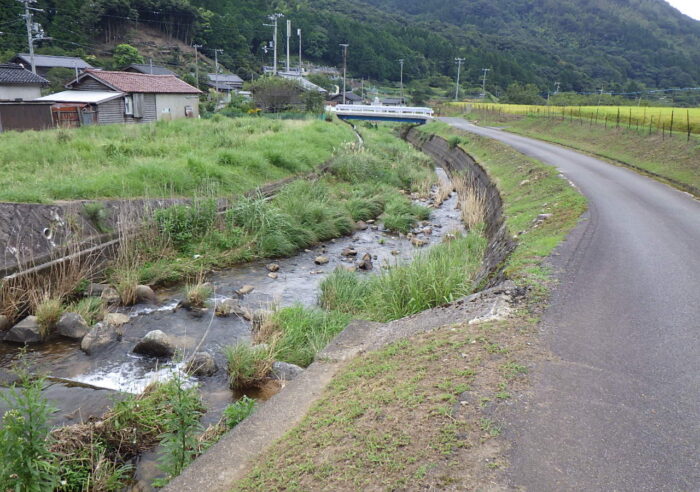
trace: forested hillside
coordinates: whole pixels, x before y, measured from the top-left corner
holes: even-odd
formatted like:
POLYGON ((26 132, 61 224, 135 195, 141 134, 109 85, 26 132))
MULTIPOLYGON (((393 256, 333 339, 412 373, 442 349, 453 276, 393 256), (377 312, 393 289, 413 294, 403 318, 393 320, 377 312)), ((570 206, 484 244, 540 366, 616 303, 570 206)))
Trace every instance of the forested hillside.
MULTIPOLYGON (((226 67, 246 77, 272 61, 262 48, 271 40, 271 28, 264 26, 270 12, 283 12, 303 33, 304 57, 320 63, 338 66, 341 62, 339 43, 350 42, 348 65, 352 74, 382 80, 397 80, 400 74, 397 59, 404 57, 406 81, 437 75, 455 75, 454 57, 466 58, 463 80, 477 84, 482 67, 491 68, 488 85, 492 91, 504 90, 511 82, 534 83, 544 91, 560 81, 562 90, 587 91, 602 87, 612 90, 700 85, 700 23, 681 14, 661 0, 406 0, 39 0, 34 6, 44 10, 35 16, 53 40, 39 43, 38 52, 61 54, 95 54, 96 47, 119 40, 129 28, 146 25, 182 42, 204 44, 203 53, 208 55, 216 47, 224 50, 219 59, 226 67)), ((22 5, 15 0, 0 0, 0 56, 6 58, 18 51, 26 51, 26 35, 21 17, 22 5)), ((296 36, 292 37, 292 53, 297 53, 296 36)))

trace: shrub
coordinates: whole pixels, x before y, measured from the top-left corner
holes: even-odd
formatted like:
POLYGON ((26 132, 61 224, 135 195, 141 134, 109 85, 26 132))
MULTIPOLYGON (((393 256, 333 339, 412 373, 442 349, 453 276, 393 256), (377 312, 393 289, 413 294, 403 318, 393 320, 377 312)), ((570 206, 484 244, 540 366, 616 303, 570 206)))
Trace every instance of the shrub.
POLYGON ((212 228, 217 216, 217 203, 212 199, 194 200, 193 205, 176 205, 168 208, 156 210, 154 214, 155 221, 160 231, 167 236, 175 247, 179 250, 186 250, 191 247, 193 242, 203 236, 212 228))
POLYGON ((0 490, 11 490, 37 492, 51 490, 57 485, 56 474, 57 469, 53 463, 53 457, 48 448, 49 443, 48 438, 50 428, 48 422, 50 414, 55 411, 41 394, 45 381, 41 378, 30 379, 28 373, 22 373, 19 388, 14 386, 5 393, 0 394, 0 398, 5 401, 9 408, 3 416, 0 432, 0 490))
POLYGON ((167 474, 167 478, 156 481, 156 486, 163 486, 171 479, 179 475, 184 468, 198 455, 198 439, 197 434, 201 431, 202 427, 199 420, 203 412, 200 396, 196 387, 186 387, 186 383, 178 373, 174 373, 173 379, 164 386, 171 405, 170 411, 163 414, 163 419, 165 431, 161 436, 161 445, 163 452, 159 459, 160 469, 167 474))
POLYGON ((232 429, 255 411, 256 400, 244 395, 242 398, 231 404, 226 407, 223 413, 223 419, 228 429, 232 429))
POLYGON ((229 375, 229 383, 232 389, 243 389, 257 386, 264 382, 268 377, 275 359, 274 343, 257 345, 253 346, 244 343, 240 343, 236 345, 225 349, 225 354, 227 358, 227 367, 229 375))

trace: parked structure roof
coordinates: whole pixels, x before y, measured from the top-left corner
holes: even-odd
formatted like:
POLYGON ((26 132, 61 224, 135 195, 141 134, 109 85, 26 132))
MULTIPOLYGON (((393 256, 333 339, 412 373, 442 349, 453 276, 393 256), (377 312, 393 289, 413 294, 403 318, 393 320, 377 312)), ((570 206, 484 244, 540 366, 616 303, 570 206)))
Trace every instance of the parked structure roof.
POLYGON ((36 101, 63 102, 80 103, 86 103, 97 104, 121 97, 125 95, 123 92, 103 91, 68 90, 38 98, 36 101))
POLYGON ((90 77, 117 91, 129 93, 156 93, 201 94, 200 90, 192 86, 172 75, 153 75, 130 72, 106 71, 88 69, 75 80, 67 85, 72 86, 81 81, 86 77, 90 77))
POLYGON ((12 63, 4 63, 0 65, 0 84, 5 85, 47 85, 50 83, 46 79, 35 74, 18 64, 12 63))
MULTIPOLYGON (((83 70, 88 68, 92 68, 92 66, 80 58, 75 57, 48 55, 41 55, 35 54, 34 57, 36 66, 41 67, 53 68, 57 67, 83 70)), ((16 55, 13 61, 21 63, 27 66, 31 66, 31 58, 29 54, 23 53, 16 55)))
POLYGON ((128 71, 130 68, 140 73, 146 74, 157 75, 172 75, 177 76, 176 73, 164 67, 158 65, 144 64, 131 64, 123 69, 123 71, 128 71))

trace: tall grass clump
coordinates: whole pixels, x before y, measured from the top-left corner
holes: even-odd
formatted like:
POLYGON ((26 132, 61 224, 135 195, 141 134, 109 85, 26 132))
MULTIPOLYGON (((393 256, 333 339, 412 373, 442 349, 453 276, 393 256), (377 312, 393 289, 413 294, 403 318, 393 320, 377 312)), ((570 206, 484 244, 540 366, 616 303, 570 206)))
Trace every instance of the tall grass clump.
POLYGON ((430 209, 421 205, 416 204, 406 197, 399 194, 392 194, 385 207, 385 211, 383 217, 384 226, 390 230, 406 234, 415 226, 418 221, 429 219, 430 213, 430 209))
POLYGON ((477 230, 469 234, 436 246, 418 256, 410 263, 394 265, 377 276, 363 276, 338 269, 322 283, 320 302, 325 309, 338 311, 376 321, 384 322, 417 313, 452 301, 474 291, 476 276, 480 268, 487 241, 477 230))
POLYGON ((88 325, 92 325, 97 322, 102 321, 105 311, 104 301, 98 297, 87 297, 67 305, 65 309, 66 312, 73 312, 81 315, 88 325))
POLYGON ((225 352, 227 360, 227 368, 229 376, 229 384, 232 389, 244 389, 257 386, 264 382, 268 377, 272 368, 276 356, 275 345, 275 341, 271 339, 270 343, 257 345, 251 345, 244 343, 240 343, 234 346, 226 347, 225 352))
POLYGON ((63 308, 61 300, 57 298, 44 297, 36 306, 35 311, 35 315, 41 331, 41 335, 45 338, 49 336, 54 326, 59 320, 63 312, 63 308))
POLYGON ((299 305, 291 307, 284 308, 276 312, 265 322, 256 336, 256 341, 263 342, 272 341, 276 343, 276 359, 304 367, 308 366, 313 362, 315 355, 327 345, 333 337, 343 330, 350 320, 350 315, 336 311, 329 312, 318 309, 306 308, 299 305))

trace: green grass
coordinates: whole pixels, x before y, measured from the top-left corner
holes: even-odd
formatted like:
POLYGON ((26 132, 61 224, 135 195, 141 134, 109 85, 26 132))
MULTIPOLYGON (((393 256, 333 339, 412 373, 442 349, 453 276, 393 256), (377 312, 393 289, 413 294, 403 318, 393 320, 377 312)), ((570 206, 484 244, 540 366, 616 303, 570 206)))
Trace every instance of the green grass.
POLYGON ((436 306, 445 304, 470 293, 476 288, 475 277, 481 265, 486 244, 485 238, 475 229, 470 234, 436 246, 418 256, 409 263, 395 265, 378 275, 367 276, 341 269, 334 271, 321 285, 320 303, 326 310, 337 311, 376 321, 388 321, 410 315, 436 306))
POLYGON ((335 148, 355 137, 346 125, 315 121, 273 120, 249 117, 236 119, 182 120, 144 125, 114 125, 85 127, 69 131, 11 132, 0 134, 0 171, 0 200, 22 202, 49 202, 55 200, 174 196, 190 197, 205 193, 217 196, 242 193, 267 182, 310 170, 330 158, 335 148))
POLYGON ((272 365, 276 358, 276 352, 274 344, 267 344, 251 345, 244 343, 239 344, 225 348, 225 353, 227 360, 227 369, 229 376, 229 384, 232 389, 244 389, 254 387, 265 381, 271 371, 272 365))
POLYGON ((327 312, 319 309, 305 308, 301 306, 294 306, 279 310, 272 315, 265 330, 267 339, 276 339, 275 347, 277 359, 283 361, 305 367, 312 363, 316 354, 328 344, 332 338, 344 329, 350 320, 350 315, 338 312, 327 312))

